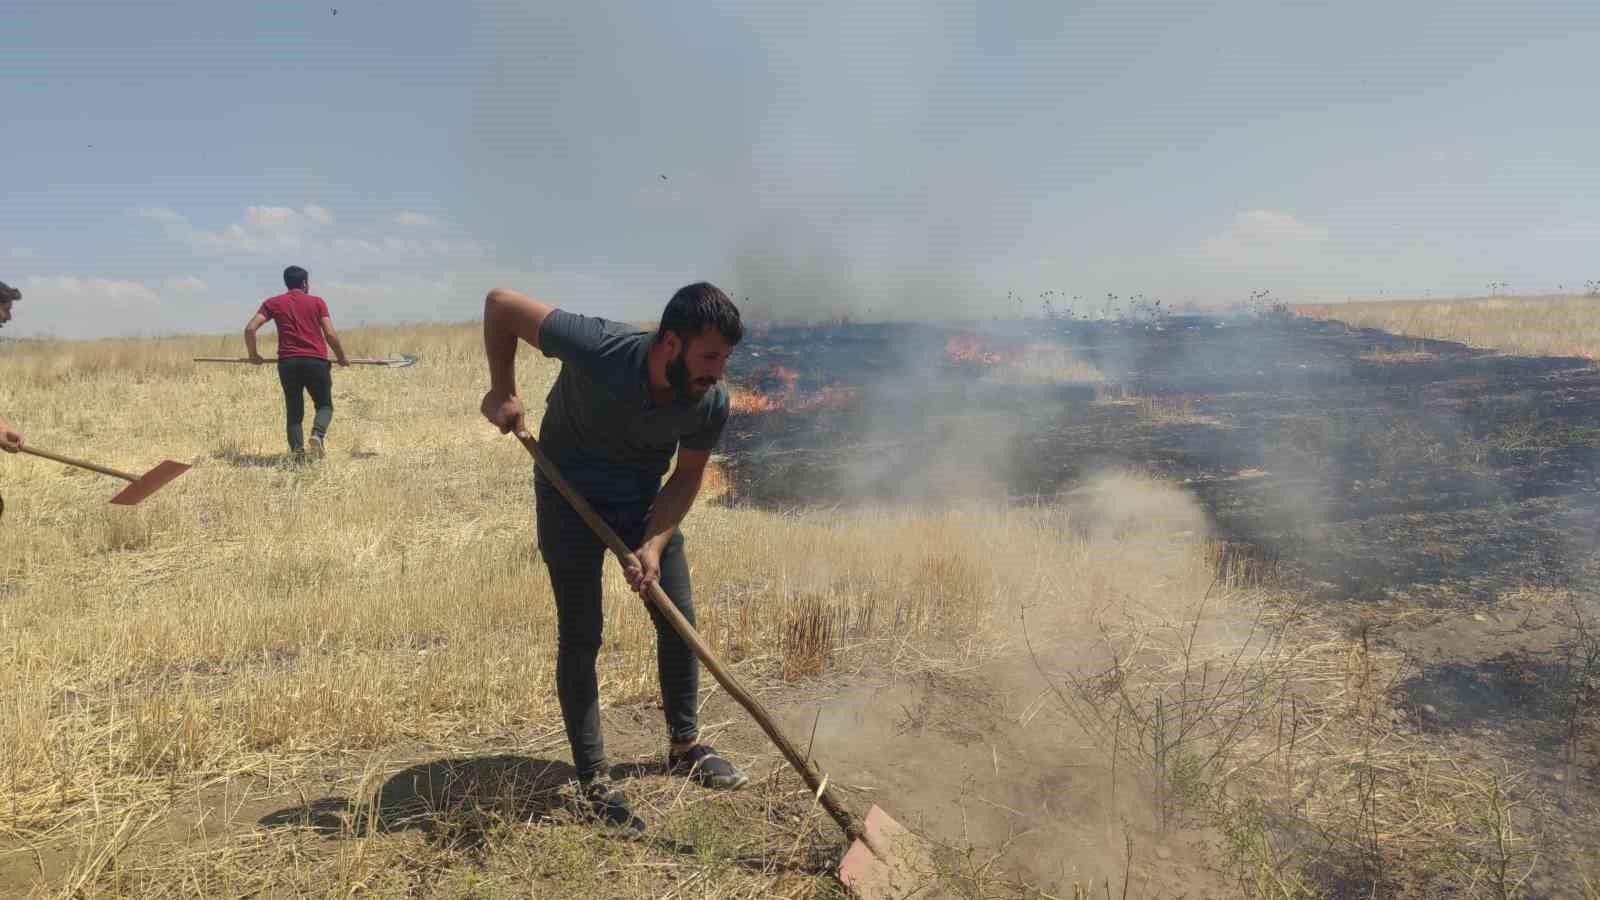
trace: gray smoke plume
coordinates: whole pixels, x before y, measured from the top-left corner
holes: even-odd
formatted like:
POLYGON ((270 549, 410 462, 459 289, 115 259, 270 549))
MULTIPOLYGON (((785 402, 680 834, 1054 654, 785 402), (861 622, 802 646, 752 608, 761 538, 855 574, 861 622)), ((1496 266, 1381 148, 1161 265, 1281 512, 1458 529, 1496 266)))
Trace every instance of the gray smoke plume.
POLYGON ((1026 255, 1033 197, 1015 176, 1016 154, 1043 159, 1044 148, 1008 147, 970 74, 972 49, 956 37, 972 29, 978 5, 964 2, 926 4, 898 1, 866 7, 839 2, 794 6, 706 5, 693 10, 617 3, 549 8, 506 2, 485 4, 484 35, 495 50, 475 95, 474 131, 463 138, 468 183, 480 221, 531 254, 527 263, 603 273, 641 298, 630 314, 654 314, 668 286, 708 277, 748 304, 753 318, 890 317, 923 319, 1002 308, 993 274, 1026 255))

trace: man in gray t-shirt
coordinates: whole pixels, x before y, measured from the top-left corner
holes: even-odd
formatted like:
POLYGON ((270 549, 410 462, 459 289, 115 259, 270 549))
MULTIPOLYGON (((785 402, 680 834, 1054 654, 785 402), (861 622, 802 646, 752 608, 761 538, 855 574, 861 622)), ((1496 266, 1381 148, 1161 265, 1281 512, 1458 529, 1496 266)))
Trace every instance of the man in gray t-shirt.
MULTIPOLYGON (((716 381, 720 372, 687 394, 656 405, 646 370, 651 347, 657 345, 653 334, 619 323, 553 308, 540 327, 538 347, 545 356, 562 361, 562 368, 546 399, 546 410, 540 429, 540 442, 559 471, 592 503, 627 504, 653 500, 676 453, 681 450, 707 454, 715 448, 729 413, 728 391, 716 381)), ((545 483, 544 473, 536 469, 536 480, 545 483)))
MULTIPOLYGON (((689 571, 678 526, 698 495, 705 467, 729 416, 729 396, 720 382, 728 358, 743 334, 738 310, 721 290, 702 282, 681 288, 671 299, 655 332, 560 309, 510 290, 492 289, 485 300, 484 335, 491 384, 480 411, 503 432, 526 433, 525 412, 515 386, 515 358, 520 338, 562 364, 548 396, 538 438, 552 464, 635 552, 640 566, 623 571, 631 587, 642 596, 657 582, 689 622, 695 622, 689 571)), ((610 787, 600 724, 596 661, 603 633, 601 577, 606 547, 540 472, 535 474, 538 545, 553 587, 558 620, 557 691, 578 777, 579 811, 599 823, 635 833, 645 829, 621 793, 610 787)), ((736 789, 748 780, 738 768, 698 740, 698 662, 691 649, 652 604, 646 604, 657 630, 659 678, 669 740, 668 769, 713 788, 736 789)))

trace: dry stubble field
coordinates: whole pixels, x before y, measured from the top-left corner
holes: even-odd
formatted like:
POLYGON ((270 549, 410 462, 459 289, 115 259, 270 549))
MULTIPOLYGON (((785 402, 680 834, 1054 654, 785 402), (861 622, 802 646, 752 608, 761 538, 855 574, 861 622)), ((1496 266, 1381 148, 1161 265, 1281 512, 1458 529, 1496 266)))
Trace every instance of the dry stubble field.
POLYGON ((1486 347, 1529 356, 1569 356, 1600 360, 1600 296, 1559 295, 1526 297, 1499 296, 1440 300, 1423 299, 1298 305, 1291 308, 1298 314, 1314 318, 1335 319, 1360 328, 1375 328, 1395 334, 1434 340, 1458 341, 1472 347, 1486 347))
MULTIPOLYGON (((660 754, 651 626, 611 565, 602 680, 610 742, 658 836, 644 845, 605 841, 569 821, 558 805, 566 753, 551 685, 554 621, 532 540, 531 470, 523 450, 477 417, 484 369, 475 325, 359 330, 346 337, 353 354, 419 353, 412 370, 337 370, 329 459, 298 467, 283 459, 279 395, 272 370, 191 364, 190 355, 232 352, 234 338, 0 346, 0 404, 38 446, 138 470, 167 455, 197 466, 137 509, 107 506, 119 482, 31 458, 0 458, 0 491, 8 498, 0 560, 0 892, 71 896, 831 896, 838 834, 754 729, 706 677, 708 736, 740 752, 757 779, 735 797, 706 797, 651 771, 660 754)), ((1398 655, 1323 621, 1272 582, 1264 562, 1210 538, 1188 497, 1145 479, 1111 475, 1047 506, 780 513, 708 500, 687 523, 701 629, 797 730, 833 695, 868 715, 864 736, 819 735, 818 758, 845 760, 847 800, 859 809, 878 800, 941 841, 944 886, 959 896, 1071 896, 1085 885, 1155 897, 1183 887, 1210 896, 1344 896, 1363 876, 1386 896, 1456 884, 1471 894, 1508 897, 1540 858, 1519 830, 1515 775, 1427 744, 1406 727, 1390 691, 1405 667, 1398 655), (928 788, 932 759, 962 766, 948 790, 928 788), (889 746, 926 750, 926 760, 873 758, 889 746), (1017 809, 1042 798, 1058 812, 1042 823, 1017 809), (988 742, 970 732, 973 705, 984 706, 988 742)), ((536 406, 555 367, 524 350, 521 391, 536 406)))
MULTIPOLYGON (((0 459, 0 488, 7 500, 0 567, 0 893, 165 896, 541 893, 607 888, 620 894, 655 897, 688 878, 696 895, 830 894, 827 868, 838 837, 735 709, 709 725, 744 736, 758 771, 779 773, 737 800, 705 799, 659 777, 636 783, 658 830, 694 850, 612 845, 564 823, 550 793, 567 758, 552 687, 554 625, 546 580, 534 559, 530 465, 522 448, 481 421, 475 409, 485 379, 477 327, 466 326, 353 331, 346 339, 353 355, 418 352, 422 362, 408 370, 337 369, 328 459, 296 466, 283 457, 280 396, 272 367, 192 364, 191 355, 232 354, 235 337, 3 346, 0 351, 0 403, 36 446, 138 471, 167 456, 196 466, 137 508, 107 505, 121 482, 22 455, 0 459), (392 793, 399 776, 450 760, 512 784, 497 798, 414 795, 404 817, 362 799, 392 793), (761 811, 773 852, 743 846, 752 809, 761 811)), ((783 515, 704 502, 687 525, 702 632, 755 683, 779 692, 842 652, 900 667, 939 666, 929 653, 906 654, 906 641, 936 641, 956 664, 988 643, 1017 561, 1073 556, 1047 510, 783 515)), ((603 695, 611 708, 653 703, 653 630, 609 564, 607 644, 602 656, 603 695)), ((613 754, 647 764, 661 751, 653 704, 632 742, 613 736, 613 754)), ((555 366, 524 350, 520 389, 537 406, 555 366)))

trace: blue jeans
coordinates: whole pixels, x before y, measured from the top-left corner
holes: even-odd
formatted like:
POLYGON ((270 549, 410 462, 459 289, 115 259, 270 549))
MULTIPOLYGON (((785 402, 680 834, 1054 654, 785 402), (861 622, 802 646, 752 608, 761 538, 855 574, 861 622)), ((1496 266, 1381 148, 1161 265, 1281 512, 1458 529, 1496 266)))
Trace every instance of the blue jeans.
MULTIPOLYGON (((547 567, 555 599, 558 624, 556 687, 575 767, 581 780, 603 772, 607 765, 600 720, 596 661, 602 642, 603 618, 601 575, 607 548, 565 499, 552 488, 541 485, 536 490, 537 533, 541 555, 547 567)), ((688 743, 698 736, 697 714, 699 663, 692 650, 655 606, 645 601, 657 633, 658 675, 669 740, 688 743)), ((690 578, 681 532, 674 531, 661 556, 659 585, 691 625, 695 622, 690 578)), ((649 502, 619 506, 591 504, 602 518, 630 548, 638 548, 647 524, 649 502)))

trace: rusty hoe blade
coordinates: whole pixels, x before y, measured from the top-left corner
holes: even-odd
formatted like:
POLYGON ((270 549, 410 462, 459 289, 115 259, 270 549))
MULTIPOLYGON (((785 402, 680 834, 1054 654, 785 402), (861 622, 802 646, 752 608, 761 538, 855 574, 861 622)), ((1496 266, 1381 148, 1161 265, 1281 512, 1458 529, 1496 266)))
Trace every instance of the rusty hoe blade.
POLYGON ((838 878, 853 896, 866 900, 931 900, 945 895, 939 888, 937 871, 926 841, 911 832, 875 804, 864 819, 862 836, 853 841, 838 865, 838 878))
POLYGON ((144 475, 133 481, 109 502, 120 505, 135 505, 154 493, 189 469, 189 465, 170 460, 165 460, 144 475))
POLYGON ((109 467, 65 456, 30 446, 22 446, 22 452, 71 466, 115 477, 131 483, 112 499, 112 503, 122 505, 134 505, 189 469, 189 465, 167 459, 140 477, 109 467))

